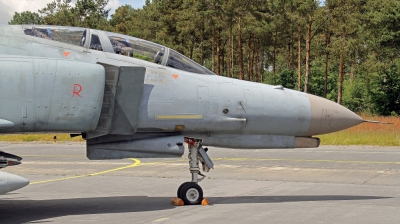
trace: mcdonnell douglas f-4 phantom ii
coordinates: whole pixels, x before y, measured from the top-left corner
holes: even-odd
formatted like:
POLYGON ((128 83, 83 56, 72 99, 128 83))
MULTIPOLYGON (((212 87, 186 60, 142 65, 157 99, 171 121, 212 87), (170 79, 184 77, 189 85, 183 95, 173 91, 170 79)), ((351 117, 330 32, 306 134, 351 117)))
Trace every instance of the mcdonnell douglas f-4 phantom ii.
MULTIPOLYGON (((219 76, 172 49, 141 39, 115 33, 84 28, 51 26, 20 25, 16 26, 0 26, 0 133, 59 132, 80 134, 86 141, 87 157, 91 160, 155 157, 153 158, 180 157, 184 154, 184 143, 188 144, 191 181, 181 184, 176 195, 187 204, 199 204, 203 198, 203 192, 198 183, 203 178, 199 164, 206 173, 214 166, 204 146, 257 149, 276 148, 300 148, 319 147, 320 140, 311 136, 342 130, 363 123, 363 119, 345 107, 320 97, 276 86, 245 81, 219 76)), ((5 193, 27 185, 29 181, 16 175, 0 172, 0 193, 5 193)), ((0 151, 0 168, 20 163, 22 158, 0 151)))

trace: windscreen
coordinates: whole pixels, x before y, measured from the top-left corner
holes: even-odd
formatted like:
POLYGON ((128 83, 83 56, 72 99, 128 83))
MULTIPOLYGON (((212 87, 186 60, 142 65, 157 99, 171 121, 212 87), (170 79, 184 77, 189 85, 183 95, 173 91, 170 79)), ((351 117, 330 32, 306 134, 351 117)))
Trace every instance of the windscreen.
POLYGON ((194 73, 203 74, 215 74, 211 72, 211 71, 195 62, 181 54, 173 50, 169 50, 169 56, 166 66, 190 72, 194 73))
POLYGON ((85 33, 86 28, 63 27, 45 27, 42 26, 38 27, 24 27, 24 33, 31 36, 57 41, 70 44, 81 46, 81 41, 85 38, 86 32, 85 33))
POLYGON ((201 74, 214 74, 206 68, 177 52, 173 50, 169 49, 168 60, 164 59, 166 55, 165 47, 154 43, 137 38, 113 33, 107 33, 108 36, 113 47, 114 53, 147 61, 168 66, 169 67, 174 68, 185 71, 201 74))
POLYGON ((108 36, 114 49, 114 53, 147 61, 159 64, 161 64, 164 54, 165 49, 163 46, 136 38, 112 33, 108 33, 108 36))

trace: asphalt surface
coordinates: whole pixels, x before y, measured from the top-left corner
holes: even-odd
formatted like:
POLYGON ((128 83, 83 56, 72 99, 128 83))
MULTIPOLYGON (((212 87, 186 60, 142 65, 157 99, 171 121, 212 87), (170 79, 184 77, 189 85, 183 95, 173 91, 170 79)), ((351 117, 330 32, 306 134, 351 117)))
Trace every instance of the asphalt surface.
POLYGON ((23 164, 1 170, 28 178, 32 183, 25 188, 0 196, 0 223, 187 223, 363 223, 400 223, 400 147, 346 147, 326 146, 315 149, 236 150, 234 149, 210 148, 208 154, 213 160, 215 167, 200 184, 204 191, 204 195, 211 203, 207 206, 174 206, 170 204, 180 184, 190 180, 187 155, 176 159, 132 159, 101 161, 88 161, 85 156, 85 144, 12 144, 0 143, 0 149, 23 157, 23 164))

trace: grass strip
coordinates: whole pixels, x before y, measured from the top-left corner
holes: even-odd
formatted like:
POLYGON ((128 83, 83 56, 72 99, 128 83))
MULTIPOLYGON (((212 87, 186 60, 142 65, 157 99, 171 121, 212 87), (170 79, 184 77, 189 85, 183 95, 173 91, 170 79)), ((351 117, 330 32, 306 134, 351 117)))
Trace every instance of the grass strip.
POLYGON ((81 136, 76 136, 78 137, 71 138, 69 134, 52 133, 48 133, 46 134, 10 134, 0 135, 0 141, 11 142, 50 142, 48 143, 53 142, 55 141, 53 139, 55 135, 57 138, 57 142, 83 142, 86 140, 83 140, 81 136))
POLYGON ((385 124, 363 123, 357 126, 342 131, 329 134, 316 136, 320 138, 322 145, 364 145, 387 146, 400 146, 400 117, 390 116, 386 117, 378 116, 365 115, 361 115, 364 119, 369 120, 373 120, 383 122, 388 122, 393 124, 385 124))

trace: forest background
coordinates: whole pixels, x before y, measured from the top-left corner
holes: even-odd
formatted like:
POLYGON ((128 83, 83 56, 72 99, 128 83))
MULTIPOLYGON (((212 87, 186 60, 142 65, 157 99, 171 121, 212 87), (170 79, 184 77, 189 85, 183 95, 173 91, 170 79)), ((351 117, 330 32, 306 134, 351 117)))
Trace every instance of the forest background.
POLYGON ((400 26, 400 0, 327 0, 323 2, 312 0, 147 0, 142 9, 135 9, 128 5, 122 6, 115 10, 115 14, 109 16, 110 9, 105 8, 109 0, 79 0, 73 5, 70 0, 56 0, 37 12, 29 12, 15 13, 9 24, 41 24, 85 27, 116 32, 148 40, 173 48, 220 75, 252 81, 284 86, 327 98, 342 104, 355 112, 382 115, 392 115, 396 116, 400 114, 400 26))

